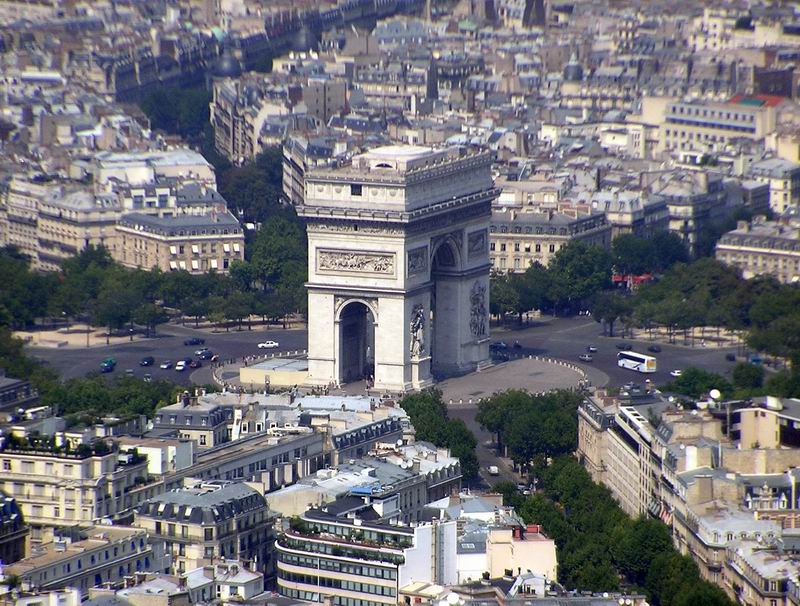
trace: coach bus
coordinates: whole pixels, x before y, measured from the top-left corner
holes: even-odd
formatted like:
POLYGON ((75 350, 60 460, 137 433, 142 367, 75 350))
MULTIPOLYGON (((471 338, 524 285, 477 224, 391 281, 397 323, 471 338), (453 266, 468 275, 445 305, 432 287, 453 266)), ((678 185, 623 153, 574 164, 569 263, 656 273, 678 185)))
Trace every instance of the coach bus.
POLYGON ((642 373, 652 373, 656 372, 657 366, 657 361, 655 357, 631 351, 618 352, 618 367, 636 371, 642 373))

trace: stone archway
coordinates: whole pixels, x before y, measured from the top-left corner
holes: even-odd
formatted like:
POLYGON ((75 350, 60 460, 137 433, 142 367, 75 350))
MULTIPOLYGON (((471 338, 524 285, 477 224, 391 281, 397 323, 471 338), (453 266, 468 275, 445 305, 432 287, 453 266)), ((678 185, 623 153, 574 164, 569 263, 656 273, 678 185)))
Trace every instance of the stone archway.
POLYGON ((339 360, 338 377, 339 383, 347 383, 360 380, 374 376, 375 344, 375 328, 376 320, 374 310, 362 300, 352 300, 347 302, 340 308, 338 316, 338 340, 339 360))
POLYGON ((457 339, 459 334, 460 304, 459 290, 461 265, 458 243, 451 238, 447 238, 438 243, 433 251, 431 263, 431 301, 430 305, 431 355, 431 372, 436 377, 446 376, 454 372, 454 364, 458 359, 457 351, 459 346, 457 339))

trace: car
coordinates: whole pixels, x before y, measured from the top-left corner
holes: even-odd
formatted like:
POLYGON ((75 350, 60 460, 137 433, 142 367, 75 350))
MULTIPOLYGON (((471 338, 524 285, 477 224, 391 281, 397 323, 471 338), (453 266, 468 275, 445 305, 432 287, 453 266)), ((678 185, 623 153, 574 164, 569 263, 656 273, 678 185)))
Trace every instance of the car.
POLYGON ((617 343, 616 346, 617 349, 623 351, 630 351, 634 348, 630 345, 625 343, 617 343))
POLYGON ((143 367, 155 365, 155 360, 153 356, 146 356, 140 361, 139 365, 143 367))
POLYGON ((168 360, 166 360, 160 364, 160 368, 163 369, 170 369, 173 367, 173 363, 168 360))
POLYGON ((503 350, 508 348, 508 345, 503 341, 496 341, 490 345, 490 349, 494 349, 503 350))
POLYGON ((508 362, 510 359, 509 355, 500 351, 493 351, 491 354, 493 360, 497 362, 508 362))
POLYGON ((269 340, 266 341, 258 343, 258 348, 261 349, 270 349, 277 348, 279 347, 279 343, 275 341, 269 340))
POLYGON ((579 359, 582 361, 587 362, 592 362, 594 357, 590 354, 587 353, 579 355, 579 359))
POLYGON ((522 492, 528 488, 527 484, 519 483, 516 486, 518 492, 522 492))
POLYGON ((199 349, 194 352, 194 355, 199 356, 205 352, 208 351, 208 348, 204 347, 200 349, 199 349))
POLYGON ((725 355, 725 359, 730 362, 735 362, 736 360, 736 355, 733 353, 728 353, 725 355))
POLYGON ((202 362, 199 360, 194 360, 189 363, 189 367, 193 369, 196 369, 202 367, 202 362))
POLYGON ((498 466, 493 465, 489 465, 491 466, 488 466, 488 471, 489 475, 494 476, 500 475, 499 474, 499 470, 498 466))
POLYGON ((658 345, 652 345, 647 348, 648 352, 655 353, 660 353, 662 350, 660 346, 658 345))
POLYGON ((100 368, 100 372, 103 373, 109 373, 114 371, 114 367, 113 366, 105 365, 101 365, 100 368))
POLYGON ((589 345, 586 349, 588 353, 594 353, 598 352, 597 347, 589 345))
POLYGON ((175 371, 180 372, 181 372, 185 371, 187 367, 187 363, 183 360, 179 360, 175 365, 175 371))
POLYGON ((113 372, 116 366, 116 360, 113 358, 107 358, 102 360, 100 364, 100 373, 108 373, 113 372))
POLYGON ((519 341, 515 340, 513 344, 513 348, 517 349, 521 349, 522 347, 522 346, 519 341))
POLYGON ((674 377, 678 377, 682 376, 682 370, 678 369, 676 369, 669 372, 670 376, 674 377))
POLYGON ((125 373, 127 377, 128 376, 134 376, 135 374, 135 373, 134 369, 126 369, 125 373))
POLYGON ((200 353, 196 354, 199 360, 207 360, 212 359, 214 355, 211 351, 206 349, 200 353))
POLYGON ((203 345, 205 342, 205 340, 201 338, 193 337, 194 338, 185 339, 184 341, 184 345, 186 346, 203 345))
POLYGON ((144 382, 150 383, 152 380, 152 375, 148 373, 146 374, 145 374, 143 378, 144 382))

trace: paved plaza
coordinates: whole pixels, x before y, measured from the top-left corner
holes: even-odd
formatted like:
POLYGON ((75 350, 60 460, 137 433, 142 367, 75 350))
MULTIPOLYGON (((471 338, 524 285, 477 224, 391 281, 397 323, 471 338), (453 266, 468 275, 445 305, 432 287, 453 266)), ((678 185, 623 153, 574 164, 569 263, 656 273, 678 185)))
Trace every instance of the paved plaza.
POLYGON ((556 389, 576 387, 585 376, 584 372, 574 365, 560 361, 537 358, 522 358, 493 366, 483 371, 445 380, 437 385, 450 407, 466 407, 482 398, 490 396, 496 392, 511 389, 523 389, 533 393, 556 389))

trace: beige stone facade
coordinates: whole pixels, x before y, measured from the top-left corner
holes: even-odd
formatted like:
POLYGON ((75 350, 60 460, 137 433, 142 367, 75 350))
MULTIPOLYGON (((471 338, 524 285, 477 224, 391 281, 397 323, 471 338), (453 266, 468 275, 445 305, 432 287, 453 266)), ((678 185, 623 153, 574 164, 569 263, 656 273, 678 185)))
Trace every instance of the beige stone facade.
POLYGON ((272 570, 271 553, 275 537, 273 525, 274 519, 263 496, 254 489, 242 483, 210 482, 199 486, 165 493, 149 501, 136 511, 135 525, 146 530, 154 539, 164 541, 172 558, 171 572, 181 573, 228 559, 240 560, 267 574, 272 570))
POLYGON ((45 537, 42 527, 92 523, 104 517, 112 518, 138 504, 129 493, 130 489, 142 483, 147 477, 147 463, 144 458, 126 457, 124 462, 118 459, 118 451, 111 451, 106 454, 69 454, 35 450, 15 450, 7 447, 0 454, 2 473, 0 477, 0 489, 15 498, 25 518, 32 527, 32 540, 37 541, 45 537))
POLYGON ((590 211, 583 213, 576 211, 556 212, 552 210, 543 212, 493 211, 489 237, 490 257, 493 269, 501 271, 523 272, 535 262, 547 266, 556 252, 571 241, 581 241, 589 245, 607 248, 611 245, 612 227, 607 222, 604 213, 590 211))
POLYGON ((715 256, 718 261, 739 268, 744 278, 749 279, 759 275, 767 275, 772 276, 782 283, 794 283, 800 280, 800 224, 795 220, 768 221, 762 217, 757 217, 751 222, 740 221, 736 229, 723 235, 717 243, 715 256))
POLYGON ((117 244, 114 250, 114 258, 124 266, 145 269, 157 268, 164 272, 182 270, 192 273, 203 273, 211 270, 226 273, 234 260, 244 260, 244 234, 241 225, 229 212, 220 213, 212 212, 205 215, 189 215, 167 218, 163 218, 137 213, 124 216, 116 227, 117 244))

